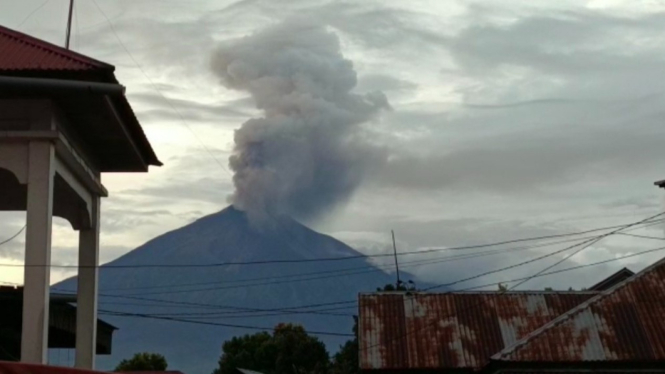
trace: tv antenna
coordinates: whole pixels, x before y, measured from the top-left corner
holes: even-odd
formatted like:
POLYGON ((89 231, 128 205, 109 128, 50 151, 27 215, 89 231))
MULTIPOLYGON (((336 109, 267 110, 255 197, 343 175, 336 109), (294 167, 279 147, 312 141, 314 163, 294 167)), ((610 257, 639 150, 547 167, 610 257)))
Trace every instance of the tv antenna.
POLYGON ((399 289, 399 287, 401 283, 400 276, 397 253, 395 237, 394 230, 391 230, 392 240, 394 252, 394 257, 396 272, 397 281, 396 285, 396 289, 399 289))
POLYGON ((67 25, 66 33, 66 37, 65 48, 69 50, 71 33, 71 29, 73 13, 74 4, 74 0, 70 0, 67 25))

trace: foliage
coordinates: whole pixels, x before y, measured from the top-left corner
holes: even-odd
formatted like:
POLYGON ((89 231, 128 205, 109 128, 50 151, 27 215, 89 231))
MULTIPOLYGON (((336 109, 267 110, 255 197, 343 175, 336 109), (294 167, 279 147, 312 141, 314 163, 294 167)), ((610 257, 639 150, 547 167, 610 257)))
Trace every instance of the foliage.
POLYGON ((347 341, 333 357, 331 364, 331 374, 357 374, 360 372, 359 367, 359 355, 358 332, 358 317, 354 316, 354 321, 353 332, 355 336, 354 339, 347 341))
POLYGON ((413 291, 417 291, 416 285, 415 284, 412 280, 408 280, 406 283, 401 281, 398 281, 397 285, 390 284, 386 284, 383 288, 377 288, 377 291, 382 292, 388 292, 413 291))
POLYGON ((272 335, 264 332, 233 338, 223 344, 221 357, 219 361, 219 366, 212 374, 237 374, 237 367, 256 371, 266 374, 326 374, 329 366, 329 357, 324 345, 319 339, 308 335, 302 326, 290 324, 280 324, 275 327, 272 335))
POLYGON ((167 362, 164 356, 154 353, 149 353, 145 352, 136 354, 130 359, 124 359, 118 364, 114 371, 116 372, 139 371, 165 371, 168 366, 167 362))

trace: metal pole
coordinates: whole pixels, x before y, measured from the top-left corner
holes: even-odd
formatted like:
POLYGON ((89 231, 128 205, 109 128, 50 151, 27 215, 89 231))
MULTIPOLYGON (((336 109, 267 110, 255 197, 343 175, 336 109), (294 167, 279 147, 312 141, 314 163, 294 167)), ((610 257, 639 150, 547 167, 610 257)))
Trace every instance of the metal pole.
POLYGON ((400 288, 399 287, 401 283, 399 270, 397 254, 395 238, 394 230, 391 230, 392 238, 394 253, 394 257, 396 270, 397 280, 396 288, 400 288))
POLYGON ((70 0, 70 4, 69 8, 68 19, 66 35, 66 39, 65 48, 69 50, 71 31, 72 19, 74 3, 74 0, 70 0))

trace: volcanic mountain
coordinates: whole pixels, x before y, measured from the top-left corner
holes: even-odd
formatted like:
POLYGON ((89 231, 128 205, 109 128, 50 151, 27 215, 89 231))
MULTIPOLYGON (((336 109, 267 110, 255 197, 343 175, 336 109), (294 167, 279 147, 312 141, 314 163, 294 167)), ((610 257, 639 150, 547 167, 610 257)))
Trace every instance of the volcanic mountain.
MULTIPOLYGON (((353 315, 358 313, 353 302, 359 292, 370 291, 394 281, 394 277, 369 263, 362 254, 332 237, 318 233, 287 217, 274 218, 268 227, 256 230, 242 211, 229 207, 220 212, 201 218, 190 224, 157 237, 123 256, 100 268, 100 318, 119 328, 114 335, 112 356, 98 356, 98 368, 110 369, 122 359, 139 352, 153 352, 165 355, 171 368, 193 374, 208 374, 216 367, 224 341, 234 336, 255 333, 250 327, 272 328, 279 322, 301 323, 307 330, 338 333, 352 333, 353 315), (352 256, 353 259, 333 260, 352 256), (198 265, 194 267, 181 267, 181 265, 198 265), (299 308, 311 304, 320 306, 299 308)), ((331 354, 349 337, 321 335, 331 354)), ((76 289, 76 278, 70 278, 53 287, 53 292, 72 291, 76 289)))

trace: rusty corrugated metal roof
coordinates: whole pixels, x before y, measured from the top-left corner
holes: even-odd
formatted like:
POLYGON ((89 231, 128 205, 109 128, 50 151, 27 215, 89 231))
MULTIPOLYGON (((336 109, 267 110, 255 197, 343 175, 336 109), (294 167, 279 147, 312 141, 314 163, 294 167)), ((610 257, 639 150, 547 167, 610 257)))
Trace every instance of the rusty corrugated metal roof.
POLYGON ((534 330, 581 303, 597 294, 596 292, 529 292, 469 292, 433 294, 423 293, 385 293, 361 294, 359 301, 359 325, 360 365, 362 369, 387 369, 480 368, 487 363, 492 355, 511 345, 534 330))
POLYGON ((0 71, 43 71, 48 70, 71 71, 92 70, 103 69, 114 70, 113 66, 90 58, 25 34, 0 26, 0 71))
POLYGON ((633 277, 592 298, 543 326, 496 355, 491 359, 506 361, 545 361, 549 362, 610 361, 654 361, 665 360, 665 281, 665 260, 661 260, 633 277))

